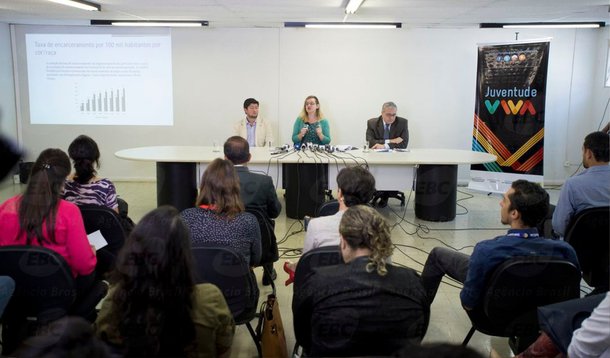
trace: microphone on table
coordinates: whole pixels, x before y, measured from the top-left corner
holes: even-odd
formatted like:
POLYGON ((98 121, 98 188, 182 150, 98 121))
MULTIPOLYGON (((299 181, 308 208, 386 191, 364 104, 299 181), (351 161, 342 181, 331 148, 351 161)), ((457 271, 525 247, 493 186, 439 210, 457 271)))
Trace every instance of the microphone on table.
POLYGON ((280 147, 276 147, 276 149, 270 154, 275 155, 283 153, 287 153, 289 152, 291 147, 289 144, 286 144, 280 147))

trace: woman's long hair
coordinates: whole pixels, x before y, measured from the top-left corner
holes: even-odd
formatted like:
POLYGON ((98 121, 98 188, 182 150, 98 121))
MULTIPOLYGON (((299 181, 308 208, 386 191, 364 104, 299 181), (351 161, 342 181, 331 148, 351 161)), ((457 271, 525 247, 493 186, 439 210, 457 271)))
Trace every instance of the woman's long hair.
POLYGON ((339 231, 342 237, 352 249, 361 248, 368 248, 371 252, 369 258, 370 262, 367 266, 367 271, 372 272, 376 270, 377 274, 383 276, 387 274, 386 259, 392 255, 393 249, 390 234, 390 229, 384 218, 375 210, 367 205, 357 205, 348 208, 343 215, 340 224, 339 231))
POLYGON ((145 215, 134 228, 119 255, 113 277, 116 287, 112 299, 112 326, 117 328, 123 340, 127 356, 184 356, 186 347, 193 343, 195 336, 195 329, 191 318, 192 304, 192 295, 195 284, 192 271, 193 263, 189 230, 179 216, 179 212, 175 208, 168 206, 162 206, 145 215))
POLYGON ((81 184, 87 184, 97 174, 96 169, 99 168, 99 162, 100 154, 99 149, 95 141, 91 138, 85 135, 80 135, 71 143, 68 149, 68 153, 74 164, 75 173, 74 180, 75 181, 81 184))
POLYGON ((309 95, 304 101, 304 102, 302 110, 299 115, 299 117, 303 122, 307 122, 308 118, 308 115, 306 110, 306 106, 307 100, 312 99, 314 99, 318 107, 316 110, 316 118, 317 120, 321 120, 324 116, 320 108, 320 106, 319 101, 317 97, 313 95, 309 95))
POLYGON ((244 206, 241 200, 239 178, 232 163, 228 160, 217 158, 208 165, 201 178, 200 191, 199 195, 196 201, 196 206, 205 205, 210 205, 216 213, 233 217, 239 213, 244 211, 244 206))
POLYGON ((60 200, 64 182, 70 171, 70 162, 68 156, 61 149, 45 149, 38 157, 32 168, 26 189, 19 202, 18 212, 20 228, 20 235, 25 233, 27 245, 31 245, 34 240, 42 246, 44 242, 55 243, 55 227, 57 208, 60 200), (46 236, 43 230, 43 223, 46 228, 46 236))

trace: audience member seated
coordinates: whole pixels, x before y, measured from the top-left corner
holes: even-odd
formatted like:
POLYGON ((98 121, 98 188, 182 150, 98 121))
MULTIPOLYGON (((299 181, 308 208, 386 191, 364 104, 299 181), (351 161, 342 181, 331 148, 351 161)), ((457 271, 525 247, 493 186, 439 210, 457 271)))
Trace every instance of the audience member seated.
POLYGON ((582 163, 585 169, 584 171, 566 180, 561 190, 557 204, 552 217, 552 222, 553 230, 558 234, 563 237, 566 232, 567 227, 574 215, 585 209, 610 205, 610 168, 609 163, 610 159, 609 148, 610 144, 609 135, 603 132, 593 132, 585 137, 582 152, 582 163))
POLYGON ((150 357, 157 356, 205 357, 228 356, 234 335, 234 324, 232 316, 220 290, 212 284, 195 284, 189 230, 174 207, 162 206, 144 216, 134 228, 119 256, 108 298, 103 303, 97 320, 94 325, 97 335, 126 356, 150 357))
POLYGON ((94 282, 96 258, 94 249, 89 243, 80 211, 76 205, 61 199, 61 193, 64 182, 70 171, 70 161, 67 155, 59 149, 45 149, 38 157, 32 168, 31 175, 24 193, 13 197, 4 202, 0 207, 0 246, 15 245, 28 245, 41 246, 55 251, 63 256, 72 271, 79 294, 86 292, 94 282))
POLYGON ((524 351, 515 358, 544 358, 565 357, 568 352, 570 357, 610 357, 610 293, 606 293, 562 302, 539 308, 539 315, 540 327, 542 332, 538 339, 524 351), (545 308, 545 313, 541 318, 540 311, 545 308))
POLYGON ((196 202, 196 207, 183 210, 181 215, 191 232, 192 246, 215 246, 228 247, 234 250, 243 257, 245 262, 252 267, 259 265, 261 255, 261 235, 258 221, 253 215, 244 211, 244 206, 240 197, 239 179, 233 165, 230 161, 217 158, 208 165, 202 176, 198 196, 196 202))
MULTIPOLYGON (((240 136, 232 136, 224 144, 224 149, 225 159, 229 160, 234 166, 239 178, 240 192, 241 199, 246 209, 254 209, 262 211, 270 219, 274 219, 278 217, 281 211, 282 206, 278 199, 276 189, 270 176, 258 173, 252 172, 248 169, 247 164, 251 158, 248 141, 240 136)), ((269 277, 271 277, 274 281, 277 275, 272 263, 263 264, 265 270, 268 274, 263 277, 263 285, 270 285, 269 277)), ((269 247, 277 253, 277 243, 269 247)))
MULTIPOLYGON (((350 207, 355 205, 366 204, 370 202, 375 191, 375 179, 369 171, 359 166, 347 167, 340 170, 337 176, 337 186, 338 184, 337 196, 339 204, 339 211, 333 215, 314 218, 309 221, 305 235, 303 254, 317 247, 338 245, 340 241, 339 224, 345 211, 350 207)), ((296 263, 286 262, 284 268, 292 278, 296 267, 296 263)), ((289 280, 287 284, 293 281, 289 280)))
POLYGON ((224 151, 225 159, 229 160, 234 166, 239 179, 240 189, 240 196, 245 207, 260 209, 271 219, 277 218, 281 212, 282 206, 278 199, 276 189, 270 176, 250 171, 247 166, 251 156, 248 142, 244 139, 238 136, 232 136, 224 144, 224 151))
POLYGON ((25 341, 16 356, 23 358, 48 358, 71 357, 104 358, 108 358, 115 357, 107 345, 96 337, 89 321, 79 317, 64 317, 50 324, 41 334, 32 337, 25 341))
POLYGON ((500 203, 500 212, 502 224, 511 226, 506 235, 477 243, 471 256, 456 251, 441 247, 435 247, 430 253, 426 261, 421 277, 423 285, 428 295, 429 303, 433 301, 443 276, 446 275, 465 284, 460 294, 462 306, 469 311, 478 306, 482 299, 487 277, 500 263, 512 257, 523 256, 539 256, 563 258, 573 263, 579 267, 576 253, 568 243, 562 241, 546 239, 539 236, 536 226, 547 213, 549 202, 549 195, 540 185, 523 180, 516 180, 504 195, 500 203))
POLYGON ((239 180, 233 165, 230 161, 217 158, 211 162, 203 173, 195 208, 184 209, 181 215, 191 232, 193 246, 225 246, 231 248, 244 257, 246 263, 252 266, 257 266, 261 256, 260 231, 256 218, 251 214, 245 212, 240 196, 239 180))
POLYGON ((85 135, 80 135, 71 143, 68 149, 68 153, 74 164, 75 173, 66 180, 63 192, 64 199, 78 205, 89 204, 104 206, 114 210, 120 215, 123 226, 126 232, 129 233, 133 227, 133 222, 127 217, 127 203, 118 199, 115 186, 108 178, 98 178, 96 169, 99 169, 99 164, 100 152, 96 142, 91 138, 85 135))
POLYGON ((411 269, 389 265, 386 260, 392 253, 393 248, 388 224, 372 207, 358 204, 347 209, 342 218, 339 229, 340 235, 340 249, 345 264, 317 268, 312 276, 304 282, 302 288, 293 298, 292 310, 294 317, 295 336, 308 355, 315 356, 379 356, 392 354, 409 342, 419 343, 426 332, 429 319, 429 306, 418 275, 411 269))

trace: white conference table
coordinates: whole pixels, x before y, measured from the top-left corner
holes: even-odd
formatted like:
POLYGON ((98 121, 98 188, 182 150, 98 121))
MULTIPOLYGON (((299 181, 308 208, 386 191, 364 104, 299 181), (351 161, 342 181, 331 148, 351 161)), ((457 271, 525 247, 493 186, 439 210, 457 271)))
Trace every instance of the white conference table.
MULTIPOLYGON (((307 164, 329 164, 329 183, 334 183, 337 169, 348 165, 367 165, 375 177, 378 189, 400 189, 410 187, 410 179, 408 173, 416 169, 416 187, 415 208, 416 216, 424 220, 439 221, 449 221, 455 218, 457 179, 457 165, 462 164, 481 164, 496 161, 496 156, 486 153, 452 149, 411 149, 405 152, 394 151, 390 152, 364 151, 358 149, 345 152, 323 153, 305 151, 297 152, 291 149, 285 153, 273 155, 268 148, 254 147, 251 150, 252 157, 249 166, 267 172, 277 183, 280 177, 280 166, 284 164, 297 164, 297 167, 307 164)), ((215 159, 225 157, 222 151, 215 152, 211 146, 151 146, 120 150, 115 153, 116 157, 128 160, 156 162, 157 168, 157 205, 173 205, 180 210, 193 206, 197 193, 197 164, 208 163, 215 159)))

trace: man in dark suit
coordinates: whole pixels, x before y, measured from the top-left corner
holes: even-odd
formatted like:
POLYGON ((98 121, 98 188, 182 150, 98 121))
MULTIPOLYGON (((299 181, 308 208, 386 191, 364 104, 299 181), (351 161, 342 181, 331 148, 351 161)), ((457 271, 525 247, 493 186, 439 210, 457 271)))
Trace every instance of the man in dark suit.
POLYGON ((367 126, 366 139, 370 148, 377 149, 396 149, 394 148, 406 149, 408 144, 409 138, 408 123, 407 119, 397 116, 397 107, 395 103, 391 102, 387 102, 382 105, 382 111, 379 117, 368 119, 367 126))
MULTIPOLYGON (((387 102, 382 105, 381 116, 369 119, 367 123, 366 139, 369 147, 375 149, 406 149, 409 141, 408 120, 397 116, 397 105, 393 102, 387 102)), ((404 205, 404 194, 399 191, 377 191, 374 196, 373 203, 380 207, 386 207, 389 197, 395 197, 401 200, 401 204, 404 205)))
MULTIPOLYGON (((264 213, 270 224, 272 230, 274 225, 272 218, 277 218, 281 210, 281 204, 278 199, 275 187, 271 178, 267 175, 251 172, 246 166, 251 157, 247 140, 239 136, 232 136, 224 144, 224 150, 225 158, 234 164, 240 181, 240 195, 244 206, 247 210, 252 209, 264 213)), ((262 265, 267 273, 263 278, 263 285, 270 285, 269 275, 274 281, 277 275, 272 263, 267 263, 262 265)), ((270 250, 277 250, 277 243, 273 242, 270 246, 270 250)), ((260 228, 262 233, 264 228, 260 228)))

